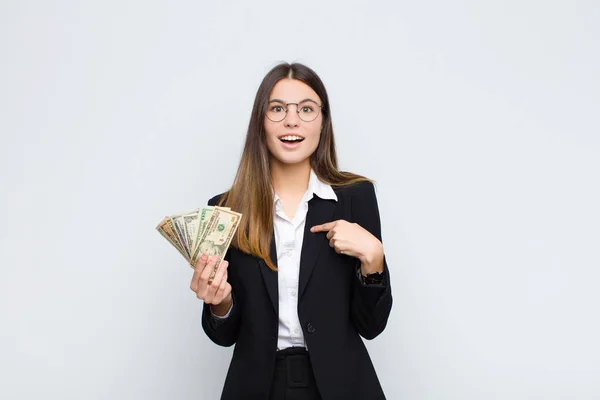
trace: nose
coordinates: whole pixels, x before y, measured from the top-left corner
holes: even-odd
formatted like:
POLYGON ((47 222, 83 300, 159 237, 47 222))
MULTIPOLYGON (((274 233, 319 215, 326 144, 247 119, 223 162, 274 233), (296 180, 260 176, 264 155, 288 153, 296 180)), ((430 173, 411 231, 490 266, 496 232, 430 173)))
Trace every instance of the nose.
POLYGON ((288 104, 287 107, 288 107, 288 111, 284 120, 284 126, 289 127, 298 127, 299 123, 299 117, 296 109, 292 109, 292 105, 296 107, 297 107, 296 104, 288 104))

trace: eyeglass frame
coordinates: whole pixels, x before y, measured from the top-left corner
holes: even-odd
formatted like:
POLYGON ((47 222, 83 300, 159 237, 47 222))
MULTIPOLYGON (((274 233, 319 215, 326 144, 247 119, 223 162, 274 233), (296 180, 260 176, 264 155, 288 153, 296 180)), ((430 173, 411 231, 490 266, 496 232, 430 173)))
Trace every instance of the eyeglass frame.
POLYGON ((268 107, 265 115, 270 121, 275 122, 280 122, 284 120, 287 116, 289 105, 292 104, 296 105, 296 112, 300 120, 304 122, 312 122, 317 119, 319 115, 322 111, 323 104, 320 105, 315 101, 311 99, 305 99, 297 103, 285 103, 278 99, 273 99, 268 102, 267 106, 271 103, 278 103, 285 106, 285 113, 284 117, 280 120, 276 121, 268 117, 268 107), (309 121, 304 120, 300 116, 299 108, 299 104, 300 104, 306 102, 311 102, 315 104, 319 109, 319 114, 318 112, 315 118, 309 121))

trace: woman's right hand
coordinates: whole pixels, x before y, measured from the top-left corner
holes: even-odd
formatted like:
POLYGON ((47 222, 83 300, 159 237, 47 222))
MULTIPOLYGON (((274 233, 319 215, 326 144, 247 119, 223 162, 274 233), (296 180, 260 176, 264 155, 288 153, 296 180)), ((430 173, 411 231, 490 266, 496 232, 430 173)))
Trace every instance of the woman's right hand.
POLYGON ((190 287, 196 294, 198 299, 202 300, 206 303, 211 305, 211 308, 216 315, 225 315, 231 306, 232 302, 232 298, 231 293, 232 289, 231 285, 227 282, 227 273, 228 261, 223 260, 212 281, 209 284, 209 278, 215 266, 218 259, 216 255, 209 258, 206 254, 202 254, 196 264, 190 287))

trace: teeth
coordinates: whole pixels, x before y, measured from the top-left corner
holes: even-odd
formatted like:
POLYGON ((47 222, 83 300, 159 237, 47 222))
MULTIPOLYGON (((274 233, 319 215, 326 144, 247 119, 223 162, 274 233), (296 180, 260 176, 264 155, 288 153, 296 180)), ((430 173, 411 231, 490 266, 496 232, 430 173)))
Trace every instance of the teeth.
POLYGON ((281 140, 302 140, 302 138, 298 136, 292 135, 289 135, 281 137, 281 140))

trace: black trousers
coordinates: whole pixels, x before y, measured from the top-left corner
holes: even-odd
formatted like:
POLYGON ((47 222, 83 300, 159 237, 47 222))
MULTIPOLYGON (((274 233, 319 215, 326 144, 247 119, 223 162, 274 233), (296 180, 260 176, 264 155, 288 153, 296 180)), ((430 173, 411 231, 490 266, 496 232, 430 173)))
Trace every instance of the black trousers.
POLYGON ((308 352, 304 347, 292 347, 278 351, 276 355, 276 364, 274 378, 271 389, 270 400, 321 400, 316 384, 308 352))

